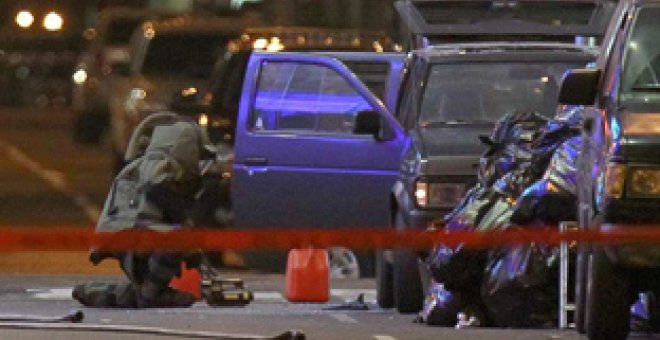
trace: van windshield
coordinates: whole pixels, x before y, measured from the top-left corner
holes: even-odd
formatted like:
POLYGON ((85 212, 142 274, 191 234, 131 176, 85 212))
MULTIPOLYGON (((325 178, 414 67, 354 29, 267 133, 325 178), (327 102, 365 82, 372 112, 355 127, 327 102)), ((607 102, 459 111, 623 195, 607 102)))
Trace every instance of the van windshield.
POLYGON ((660 39, 660 6, 645 6, 640 9, 633 25, 634 25, 626 45, 622 80, 621 85, 621 103, 628 111, 656 111, 660 109, 660 44, 657 43, 660 39))
POLYGON ((212 34, 177 34, 157 35, 150 41, 142 69, 144 75, 177 77, 196 78, 201 78, 205 79, 209 77, 214 63, 228 41, 234 37, 233 35, 216 33, 212 34))
POLYGON ((549 117, 554 115, 557 105, 559 83, 566 69, 585 66, 579 63, 550 63, 508 62, 500 63, 478 63, 434 64, 429 73, 421 104, 420 124, 425 125, 439 123, 476 123, 495 122, 506 113, 514 111, 534 111, 549 117))

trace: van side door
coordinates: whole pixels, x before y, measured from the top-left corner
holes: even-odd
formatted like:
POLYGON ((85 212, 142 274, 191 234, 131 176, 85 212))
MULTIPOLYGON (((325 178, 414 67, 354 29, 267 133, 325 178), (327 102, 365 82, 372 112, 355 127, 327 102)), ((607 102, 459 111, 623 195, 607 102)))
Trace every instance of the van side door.
POLYGON ((389 192, 398 174, 398 168, 404 141, 403 130, 383 103, 347 66, 333 56, 295 53, 253 53, 246 74, 238 118, 232 184, 232 200, 236 227, 272 227, 328 228, 337 227, 384 227, 389 225, 389 192), (377 134, 363 134, 355 131, 357 119, 366 116, 375 117, 380 129, 377 134))

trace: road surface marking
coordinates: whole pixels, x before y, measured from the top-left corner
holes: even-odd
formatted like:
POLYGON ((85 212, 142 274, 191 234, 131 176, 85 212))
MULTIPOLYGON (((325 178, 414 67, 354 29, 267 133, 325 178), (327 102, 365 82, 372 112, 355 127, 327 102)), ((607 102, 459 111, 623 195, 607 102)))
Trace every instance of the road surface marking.
MULTIPOLYGON (((67 300, 71 299, 72 293, 72 288, 66 287, 60 288, 36 288, 26 289, 26 292, 35 298, 46 300, 67 300)), ((375 290, 371 289, 331 289, 331 296, 340 299, 345 302, 354 301, 360 293, 365 293, 365 302, 372 302, 372 300, 367 298, 373 296, 373 301, 375 301, 375 290)), ((287 302, 287 300, 281 292, 275 291, 255 291, 254 294, 255 301, 274 302, 287 302)))
POLYGON ((254 300, 257 301, 281 302, 285 302, 287 301, 282 294, 282 293, 274 291, 255 291, 254 294, 254 300))
POLYGON ((335 319, 343 323, 349 323, 354 324, 359 322, 346 314, 340 313, 332 313, 334 314, 329 314, 330 317, 335 319))
POLYGON ((66 179, 66 177, 62 172, 45 168, 38 162, 32 159, 17 147, 5 141, 0 140, 0 146, 11 160, 15 163, 23 167, 41 179, 47 182, 53 188, 71 198, 74 202, 85 214, 88 219, 92 222, 96 222, 99 216, 101 211, 99 207, 92 203, 88 196, 77 192, 72 188, 66 179))
POLYGON ((46 288, 44 289, 26 289, 26 292, 36 299, 49 300, 72 300, 72 294, 73 288, 46 288))
POLYGON ((396 338, 392 336, 388 335, 374 335, 374 340, 396 340, 396 338))

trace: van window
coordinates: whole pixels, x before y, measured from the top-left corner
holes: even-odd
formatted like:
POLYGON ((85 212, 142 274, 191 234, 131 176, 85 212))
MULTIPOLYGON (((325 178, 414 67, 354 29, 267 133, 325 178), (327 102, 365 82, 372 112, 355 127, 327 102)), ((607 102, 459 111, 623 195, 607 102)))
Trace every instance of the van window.
POLYGON ((251 128, 256 131, 276 131, 280 130, 297 131, 304 133, 333 134, 352 134, 355 116, 358 112, 372 109, 369 103, 342 77, 334 70, 321 65, 278 62, 269 62, 262 65, 251 123, 251 128))

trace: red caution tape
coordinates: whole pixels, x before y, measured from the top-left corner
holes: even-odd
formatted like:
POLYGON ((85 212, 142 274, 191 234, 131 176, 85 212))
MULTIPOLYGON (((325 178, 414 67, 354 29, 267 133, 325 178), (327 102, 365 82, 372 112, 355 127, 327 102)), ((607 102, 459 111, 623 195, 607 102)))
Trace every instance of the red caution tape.
POLYGON ((290 230, 181 230, 163 233, 154 231, 130 230, 114 233, 96 233, 91 229, 69 228, 27 229, 0 229, 0 251, 51 251, 101 249, 111 251, 140 251, 167 250, 171 251, 202 250, 289 249, 304 247, 326 248, 333 246, 343 246, 356 249, 366 249, 404 247, 423 249, 429 249, 438 244, 453 246, 461 245, 472 248, 483 248, 533 243, 557 245, 563 242, 574 242, 608 244, 660 244, 660 226, 631 226, 612 232, 592 231, 571 231, 560 232, 554 227, 539 229, 524 228, 485 232, 467 231, 456 232, 436 231, 397 231, 384 229, 290 230))

